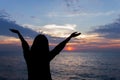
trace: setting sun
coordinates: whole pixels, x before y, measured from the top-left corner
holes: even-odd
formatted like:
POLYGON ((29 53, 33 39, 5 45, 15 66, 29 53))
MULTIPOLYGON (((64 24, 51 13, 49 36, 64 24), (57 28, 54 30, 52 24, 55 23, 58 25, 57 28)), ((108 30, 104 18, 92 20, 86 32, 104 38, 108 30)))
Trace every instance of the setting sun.
POLYGON ((73 51, 75 49, 73 47, 69 46, 65 48, 67 49, 65 50, 69 51, 73 51))

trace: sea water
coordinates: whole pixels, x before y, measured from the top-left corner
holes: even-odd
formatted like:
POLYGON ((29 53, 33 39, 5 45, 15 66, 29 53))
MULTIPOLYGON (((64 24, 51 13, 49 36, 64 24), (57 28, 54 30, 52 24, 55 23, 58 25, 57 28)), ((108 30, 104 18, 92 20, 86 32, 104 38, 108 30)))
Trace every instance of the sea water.
MULTIPOLYGON (((50 65, 51 73, 53 80, 120 80, 120 54, 118 53, 90 53, 72 52, 62 52, 58 55, 52 60, 50 65)), ((14 55, 10 54, 12 55, 0 55, 0 80, 27 80, 27 73, 26 64, 22 55, 14 55)))

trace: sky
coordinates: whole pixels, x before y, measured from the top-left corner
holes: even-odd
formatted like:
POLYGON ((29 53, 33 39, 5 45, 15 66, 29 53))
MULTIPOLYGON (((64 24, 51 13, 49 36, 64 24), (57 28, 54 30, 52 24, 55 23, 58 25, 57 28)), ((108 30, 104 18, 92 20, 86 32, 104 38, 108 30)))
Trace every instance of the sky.
POLYGON ((21 45, 17 35, 13 33, 10 32, 9 29, 10 28, 18 29, 30 45, 32 45, 33 40, 37 34, 45 34, 47 37, 49 41, 50 49, 52 49, 66 38, 73 32, 77 31, 82 33, 81 35, 75 38, 71 39, 69 43, 65 47, 64 51, 68 51, 87 52, 97 52, 95 53, 102 52, 108 53, 111 52, 115 52, 119 53, 120 51, 120 34, 119 36, 120 30, 120 0, 0 0, 0 52, 11 51, 17 51, 21 50, 21 45))

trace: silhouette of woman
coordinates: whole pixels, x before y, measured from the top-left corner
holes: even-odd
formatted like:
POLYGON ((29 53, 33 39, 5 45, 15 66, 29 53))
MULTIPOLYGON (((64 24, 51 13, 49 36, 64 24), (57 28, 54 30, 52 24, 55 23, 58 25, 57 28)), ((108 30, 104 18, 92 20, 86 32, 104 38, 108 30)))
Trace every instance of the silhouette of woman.
POLYGON ((50 62, 56 55, 60 53, 60 52, 65 46, 68 41, 73 37, 75 37, 81 34, 82 33, 73 32, 75 33, 73 33, 67 38, 56 46, 53 50, 49 51, 49 47, 48 40, 43 34, 40 34, 36 36, 31 47, 31 49, 28 44, 18 30, 14 29, 10 29, 11 32, 12 30, 12 32, 17 34, 18 35, 20 40, 21 40, 23 50, 23 54, 27 65, 28 75, 28 80, 52 80, 50 70, 50 62))

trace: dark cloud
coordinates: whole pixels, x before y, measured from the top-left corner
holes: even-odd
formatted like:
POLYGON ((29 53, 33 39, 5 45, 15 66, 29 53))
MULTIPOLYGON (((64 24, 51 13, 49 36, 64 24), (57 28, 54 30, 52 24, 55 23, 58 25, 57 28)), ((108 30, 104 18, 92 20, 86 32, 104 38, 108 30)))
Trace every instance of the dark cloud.
POLYGON ((101 26, 100 26, 96 29, 95 29, 91 32, 95 33, 99 33, 101 37, 109 38, 112 39, 110 38, 115 39, 120 39, 120 18, 118 19, 114 22, 113 23, 101 26))
POLYGON ((33 30, 28 28, 24 28, 23 26, 16 24, 16 22, 9 19, 9 15, 5 12, 4 11, 0 11, 0 35, 7 36, 14 36, 13 33, 12 33, 8 30, 11 28, 18 29, 24 36, 33 37, 37 34, 39 34, 37 32, 33 31, 33 30))
POLYGON ((81 8, 82 8, 80 5, 80 0, 64 0, 65 4, 69 11, 70 10, 72 12, 77 13, 81 12, 81 8))

